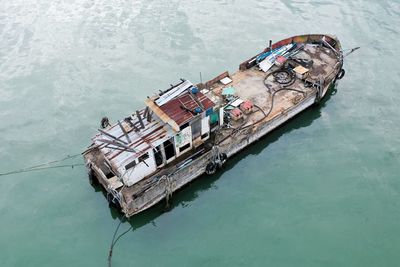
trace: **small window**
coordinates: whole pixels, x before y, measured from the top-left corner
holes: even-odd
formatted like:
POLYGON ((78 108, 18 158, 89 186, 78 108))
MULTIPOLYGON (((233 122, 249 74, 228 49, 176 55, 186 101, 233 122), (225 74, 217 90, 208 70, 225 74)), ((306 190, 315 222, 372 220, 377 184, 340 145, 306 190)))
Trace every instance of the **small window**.
POLYGON ((163 160, 163 158, 160 146, 162 145, 160 145, 158 146, 154 149, 153 150, 155 160, 157 167, 158 167, 164 163, 163 160))
POLYGON ((188 148, 190 147, 190 143, 187 144, 179 148, 179 151, 180 153, 184 151, 188 148))
POLYGON ((136 164, 136 160, 131 161, 133 162, 128 163, 125 167, 126 171, 127 170, 134 167, 136 164))
POLYGON ((145 160, 149 158, 149 155, 150 154, 146 153, 144 154, 138 158, 139 162, 145 161, 145 160))
POLYGON ((208 133, 204 133, 206 134, 201 135, 201 139, 206 139, 208 137, 208 133))

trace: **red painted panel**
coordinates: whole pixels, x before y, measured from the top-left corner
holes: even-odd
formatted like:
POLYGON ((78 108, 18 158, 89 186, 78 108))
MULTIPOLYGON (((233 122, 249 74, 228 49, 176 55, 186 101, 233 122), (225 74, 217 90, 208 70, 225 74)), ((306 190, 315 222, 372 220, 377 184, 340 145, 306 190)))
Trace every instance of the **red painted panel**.
MULTIPOLYGON (((179 125, 179 126, 186 123, 191 120, 194 116, 192 112, 188 111, 189 110, 194 111, 199 106, 189 93, 187 93, 171 100, 167 103, 161 106, 160 109, 179 125)), ((215 105, 209 98, 200 92, 196 94, 197 99, 201 102, 205 109, 206 110, 215 105)))

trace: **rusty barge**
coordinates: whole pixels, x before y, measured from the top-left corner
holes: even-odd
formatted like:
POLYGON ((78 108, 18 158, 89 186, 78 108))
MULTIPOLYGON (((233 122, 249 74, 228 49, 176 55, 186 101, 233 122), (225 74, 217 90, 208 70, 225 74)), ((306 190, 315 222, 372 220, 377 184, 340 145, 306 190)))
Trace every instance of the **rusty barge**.
POLYGON ((336 86, 337 81, 344 76, 343 63, 343 53, 340 42, 335 36, 318 34, 290 37, 274 44, 270 42, 269 46, 239 66, 239 70, 232 74, 225 72, 210 81, 196 85, 182 78, 179 83, 146 99, 144 108, 111 125, 106 118, 102 123, 102 127, 92 139, 92 144, 83 154, 91 182, 99 183, 106 193, 109 202, 115 204, 128 217, 144 211, 164 199, 169 199, 173 192, 205 173, 213 175, 230 157, 307 108, 320 101, 331 87, 336 86))

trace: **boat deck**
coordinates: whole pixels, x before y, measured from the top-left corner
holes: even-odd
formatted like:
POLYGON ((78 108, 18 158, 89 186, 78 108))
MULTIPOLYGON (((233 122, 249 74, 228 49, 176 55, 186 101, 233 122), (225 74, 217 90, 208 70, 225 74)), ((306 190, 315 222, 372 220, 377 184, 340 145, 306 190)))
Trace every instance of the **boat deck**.
MULTIPOLYGON (((275 81, 271 74, 280 68, 274 65, 268 72, 261 71, 257 65, 249 69, 237 71, 230 76, 232 82, 227 85, 217 82, 210 89, 208 96, 215 101, 224 102, 222 94, 224 88, 229 87, 234 87, 237 97, 243 100, 250 100, 254 105, 254 111, 247 115, 243 115, 242 119, 235 121, 231 121, 230 127, 223 129, 220 133, 219 140, 227 141, 221 145, 223 150, 229 149, 227 144, 232 144, 233 140, 228 139, 238 138, 237 133, 239 128, 245 128, 254 124, 265 123, 284 113, 295 106, 301 101, 311 94, 316 92, 316 88, 311 86, 306 87, 306 82, 303 80, 296 78, 292 85, 285 87, 275 81)), ((340 60, 332 50, 326 47, 311 45, 306 45, 302 51, 295 56, 298 58, 312 60, 313 64, 305 80, 310 83, 318 82, 320 79, 324 79, 324 83, 328 84, 335 78, 340 60)))

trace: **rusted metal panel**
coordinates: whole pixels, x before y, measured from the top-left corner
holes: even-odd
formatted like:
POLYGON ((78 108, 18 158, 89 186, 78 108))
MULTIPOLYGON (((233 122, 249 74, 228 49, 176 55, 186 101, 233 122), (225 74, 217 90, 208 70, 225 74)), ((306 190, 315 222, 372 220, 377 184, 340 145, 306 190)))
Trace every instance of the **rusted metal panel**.
MULTIPOLYGON (((200 106, 197 103, 189 93, 186 93, 176 98, 171 100, 167 103, 160 107, 161 110, 179 126, 186 123, 195 117, 194 109, 200 106)), ((211 108, 215 105, 209 98, 200 92, 198 92, 195 97, 197 97, 198 101, 204 106, 204 111, 211 108)))
POLYGON ((152 99, 147 99, 145 102, 146 104, 154 113, 156 115, 165 123, 171 126, 173 130, 177 132, 179 131, 179 127, 174 120, 173 120, 158 106, 154 103, 152 99))
POLYGON ((271 49, 272 47, 272 51, 273 50, 280 47, 287 45, 292 43, 293 39, 291 38, 287 38, 272 45, 271 49))
POLYGON ((209 81, 205 83, 206 88, 209 88, 215 83, 226 77, 229 77, 229 73, 230 72, 226 71, 222 73, 216 77, 209 81))
POLYGON ((295 36, 293 39, 294 42, 299 43, 303 43, 307 42, 307 41, 309 37, 308 35, 305 35, 301 36, 295 36))

